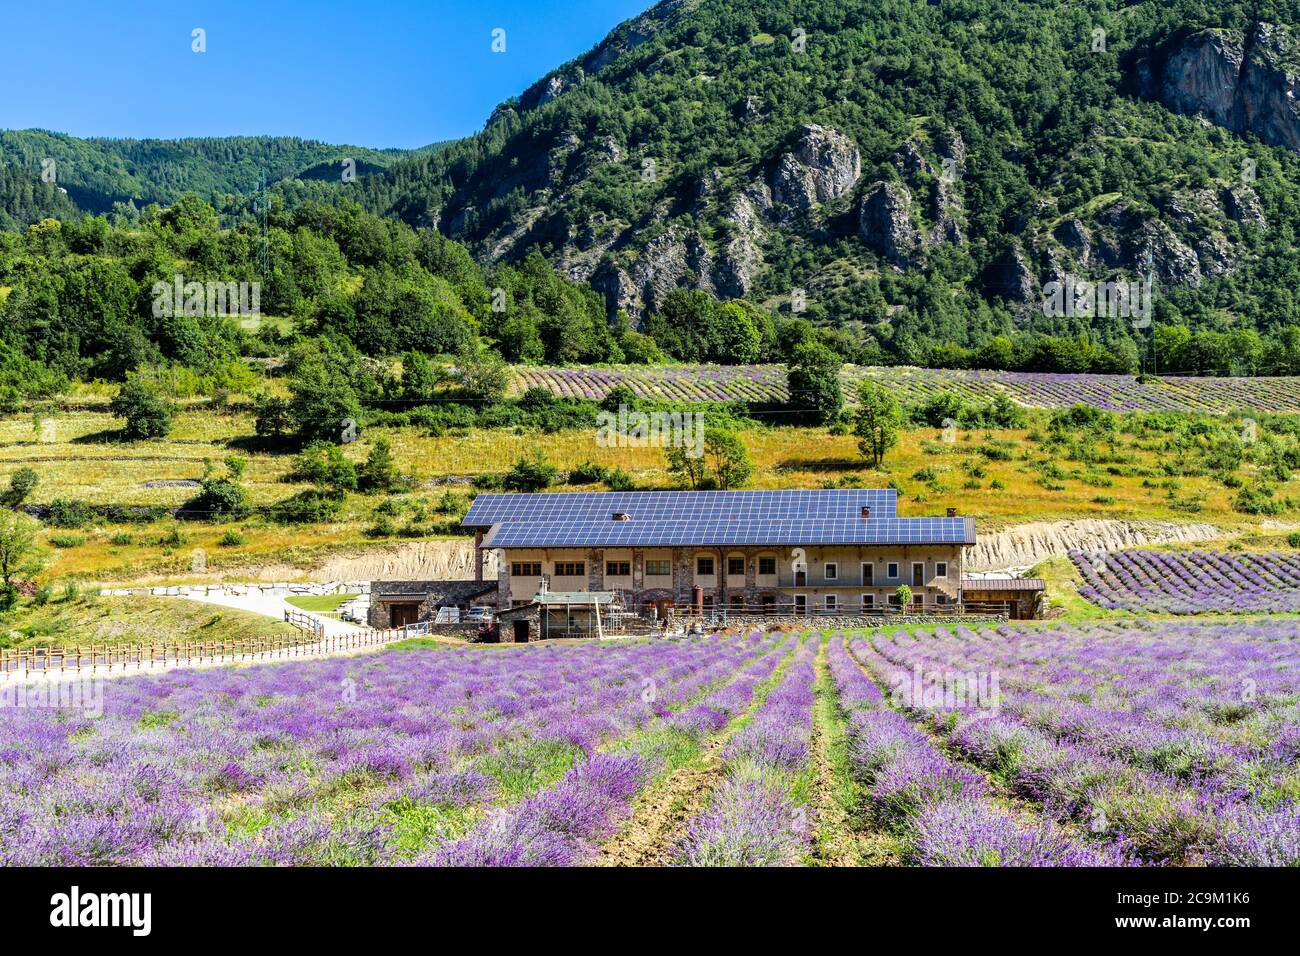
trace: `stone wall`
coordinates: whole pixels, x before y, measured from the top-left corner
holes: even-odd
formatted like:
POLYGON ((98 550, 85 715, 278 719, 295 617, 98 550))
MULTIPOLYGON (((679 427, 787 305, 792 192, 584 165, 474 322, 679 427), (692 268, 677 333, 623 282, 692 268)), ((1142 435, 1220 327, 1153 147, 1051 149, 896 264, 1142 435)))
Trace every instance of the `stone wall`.
POLYGON ((331 594, 370 594, 371 586, 369 581, 357 582, 297 583, 262 583, 210 584, 102 589, 99 593, 104 596, 197 596, 220 595, 246 596, 260 594, 268 596, 326 595, 331 594))
MULTIPOLYGON (((958 615, 927 614, 923 615, 902 614, 856 616, 816 616, 727 614, 726 626, 752 626, 763 628, 826 630, 856 630, 873 627, 954 624, 967 624, 981 622, 1004 622, 1008 620, 1007 615, 958 615)), ((718 625, 711 625, 706 622, 703 627, 707 630, 718 625)))

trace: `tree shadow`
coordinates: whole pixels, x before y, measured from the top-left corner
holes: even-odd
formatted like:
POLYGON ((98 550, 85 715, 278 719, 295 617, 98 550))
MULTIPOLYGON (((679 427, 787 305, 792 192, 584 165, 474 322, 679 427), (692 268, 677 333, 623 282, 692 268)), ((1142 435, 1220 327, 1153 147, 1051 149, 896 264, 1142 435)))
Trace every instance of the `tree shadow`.
POLYGON ((869 469, 869 465, 865 460, 859 459, 828 458, 820 459, 801 459, 789 458, 778 462, 776 466, 778 470, 797 471, 836 472, 859 471, 869 469))

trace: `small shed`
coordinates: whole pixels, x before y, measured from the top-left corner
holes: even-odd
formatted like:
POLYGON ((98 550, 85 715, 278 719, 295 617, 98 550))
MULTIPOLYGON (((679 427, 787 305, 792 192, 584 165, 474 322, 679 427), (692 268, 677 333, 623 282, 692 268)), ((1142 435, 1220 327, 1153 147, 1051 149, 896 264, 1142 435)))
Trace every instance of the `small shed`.
POLYGON ((611 629, 611 622, 621 621, 623 614, 623 598, 616 592, 604 591, 582 592, 547 592, 539 592, 529 603, 497 612, 501 641, 521 643, 529 640, 561 638, 598 638, 611 629))
POLYGON ((1046 585, 1044 579, 1030 578, 962 578, 962 602, 969 610, 1005 606, 1011 619, 1035 619, 1043 616, 1046 585))

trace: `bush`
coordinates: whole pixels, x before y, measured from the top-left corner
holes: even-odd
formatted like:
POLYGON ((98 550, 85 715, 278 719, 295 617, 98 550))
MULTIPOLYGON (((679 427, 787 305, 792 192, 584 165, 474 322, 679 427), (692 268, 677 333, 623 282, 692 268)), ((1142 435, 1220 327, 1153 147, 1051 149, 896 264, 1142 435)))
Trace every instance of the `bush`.
POLYGON ((84 535, 72 534, 54 534, 49 537, 50 544, 57 548, 64 549, 79 547, 85 544, 87 539, 84 535))
POLYGON ((123 532, 119 532, 111 536, 110 543, 115 546, 128 546, 134 543, 134 538, 132 534, 123 532))
POLYGON ((245 544, 246 540, 243 534, 240 531, 233 529, 225 531, 219 541, 220 545, 226 547, 235 547, 245 544))
POLYGON ((365 530, 366 536, 374 538, 390 537, 396 534, 397 530, 396 525, 388 515, 380 513, 376 519, 374 524, 365 530))
POLYGON ((502 485, 505 489, 520 492, 534 492, 541 491, 555 483, 559 473, 558 469, 546 462, 539 450, 531 459, 520 459, 502 479, 502 485))
POLYGON ((109 406, 114 416, 125 419, 126 423, 122 431, 123 438, 132 441, 164 437, 170 431, 172 408, 147 384, 137 376, 128 380, 121 388, 109 406))
POLYGON ((603 482, 608 478, 609 470, 604 466, 588 461, 580 464, 569 471, 566 479, 568 484, 591 484, 603 482))
POLYGON ((75 529, 84 527, 92 522, 95 517, 95 511, 90 505, 84 502, 72 499, 56 498, 50 503, 47 520, 50 524, 56 527, 68 529, 75 529))
POLYGON ((609 469, 605 479, 605 483, 611 491, 628 491, 635 490, 635 482, 630 474, 620 469, 609 469))
POLYGON ((308 490, 273 505, 270 512, 272 518, 280 523, 293 524, 314 523, 328 520, 338 515, 342 508, 342 496, 319 490, 308 490))
POLYGON ((33 604, 38 607, 44 607, 49 603, 53 595, 52 587, 47 583, 39 585, 33 595, 33 604))
POLYGON ((353 491, 357 489, 358 479, 356 466, 344 456, 341 448, 337 445, 322 441, 312 441, 295 460, 294 476, 302 480, 308 481, 320 488, 335 492, 353 491))

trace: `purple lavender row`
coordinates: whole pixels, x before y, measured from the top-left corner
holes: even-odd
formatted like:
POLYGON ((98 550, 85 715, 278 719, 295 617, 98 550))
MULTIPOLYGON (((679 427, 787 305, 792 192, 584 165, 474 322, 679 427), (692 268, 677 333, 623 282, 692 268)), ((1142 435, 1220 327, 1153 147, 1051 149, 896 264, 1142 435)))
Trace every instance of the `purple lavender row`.
POLYGON ((1289 751, 1256 756, 1249 750, 1218 747, 1198 734, 1148 725, 1152 714, 1139 710, 1102 711, 1065 696, 1082 693, 1089 685, 1077 679, 1090 671, 1089 651, 1110 659, 1113 667, 1135 658, 1132 647, 1113 640, 1113 629, 1106 628, 1095 647, 1067 639, 1058 642, 1050 632, 1027 632, 1028 648, 989 641, 985 647, 938 637, 926 640, 883 641, 872 666, 889 669, 888 679, 906 681, 916 674, 941 674, 986 667, 1038 669, 1059 684, 1060 700, 1049 701, 1012 690, 1010 703, 1003 703, 994 717, 947 703, 928 711, 933 726, 974 762, 1002 778, 1017 794, 1042 803, 1053 816, 1121 837, 1144 862, 1278 865, 1300 859, 1300 820, 1294 801, 1296 737, 1289 737, 1289 751), (1259 777, 1251 788, 1226 787, 1224 776, 1229 767, 1242 768, 1245 777, 1259 777))
POLYGON ((684 866, 770 866, 795 865, 807 851, 810 835, 805 800, 796 792, 809 764, 815 679, 814 663, 821 641, 814 637, 801 644, 788 668, 749 722, 736 734, 722 755, 726 761, 724 781, 711 796, 708 808, 689 821, 684 836, 673 852, 673 863, 684 866))
MULTIPOLYGON (((465 837, 433 851, 417 861, 438 866, 569 866, 588 861, 597 853, 600 842, 612 836, 635 798, 660 770, 657 754, 644 755, 624 749, 613 753, 599 753, 576 765, 555 785, 511 808, 494 811, 465 837)), ((701 674, 700 690, 736 672, 738 667, 749 664, 732 680, 708 696, 710 714, 722 712, 727 706, 740 707, 752 696, 754 686, 777 667, 784 654, 771 652, 782 640, 778 635, 742 643, 738 649, 750 658, 720 658, 701 674), (751 655, 761 655, 755 663, 751 655)), ((666 717, 665 726, 682 728, 702 736, 708 732, 708 723, 683 719, 667 710, 659 715, 666 717)))
POLYGON ((1041 631, 987 645, 955 642, 940 628, 932 641, 899 647, 903 657, 942 673, 970 667, 1005 675, 1000 688, 1003 708, 1046 733, 1069 738, 1136 765, 1176 775, 1204 790, 1225 792, 1241 799, 1270 798, 1270 779, 1284 782, 1295 774, 1293 741, 1300 735, 1294 703, 1300 696, 1300 672, 1294 666, 1297 654, 1290 642, 1275 640, 1279 627, 1272 623, 1236 626, 1230 631, 1215 626, 1163 627, 1155 634, 1135 627, 1108 627, 1078 635, 1063 631, 1050 632, 1052 659, 1044 669, 1025 661, 1025 646, 1032 641, 1034 656, 1040 655, 1041 631))
POLYGON ((493 782, 472 767, 511 740, 529 740, 586 750, 653 714, 653 705, 642 700, 641 679, 689 658, 706 664, 713 640, 689 644, 637 644, 582 654, 580 648, 547 647, 509 652, 422 652, 171 674, 118 680, 105 685, 102 717, 68 710, 0 708, 0 863, 52 865, 145 862, 228 862, 379 861, 385 854, 382 823, 362 820, 356 828, 332 827, 331 814, 318 804, 350 789, 391 786, 420 799, 483 799, 493 782), (232 841, 218 808, 235 802, 257 823, 255 834, 232 841))
MULTIPOLYGON (((989 799, 990 791, 984 778, 951 763, 908 719, 888 707, 875 683, 858 667, 838 637, 828 648, 828 664, 849 723, 846 731, 855 778, 864 786, 878 821, 904 836, 911 861, 922 866, 1078 866, 1123 865, 1123 855, 1117 848, 1084 846, 1048 821, 1026 823, 989 799)), ((864 640, 856 643, 855 652, 866 657, 870 652, 864 640)))
POLYGON ((1129 551, 1093 553, 1074 551, 1069 554, 1084 580, 1079 593, 1100 606, 1112 609, 1179 614, 1214 613, 1286 613, 1300 610, 1300 555, 1285 553, 1238 555, 1207 552, 1167 553, 1152 551, 1129 551))

